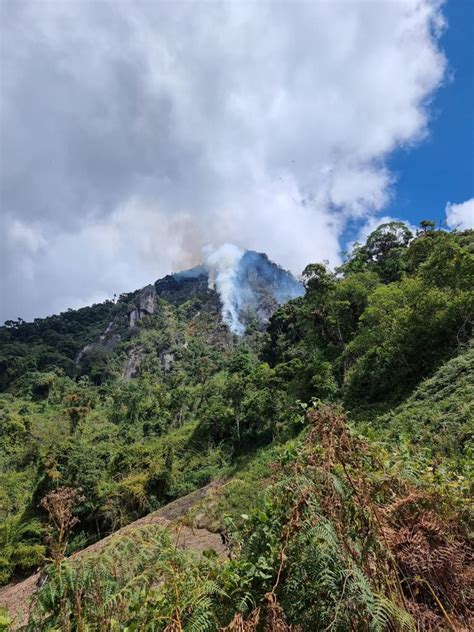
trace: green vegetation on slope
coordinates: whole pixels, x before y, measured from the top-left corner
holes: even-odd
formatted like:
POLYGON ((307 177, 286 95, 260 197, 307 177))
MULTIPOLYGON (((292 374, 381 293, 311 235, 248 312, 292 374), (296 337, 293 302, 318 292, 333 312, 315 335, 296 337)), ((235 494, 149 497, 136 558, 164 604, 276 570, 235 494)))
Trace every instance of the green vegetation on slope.
MULTIPOLYGON (((437 231, 427 222, 414 239, 399 222, 381 226, 334 272, 317 263, 303 271, 307 293, 276 311, 265 333, 250 325, 244 338, 233 337, 220 320, 218 296, 203 284, 158 281, 154 312, 129 327, 128 313, 139 301, 139 293, 123 296, 117 301, 29 323, 12 322, 0 330, 0 434, 0 581, 25 574, 53 556, 54 542, 45 499, 57 490, 70 489, 77 495, 65 552, 74 552, 151 511, 214 480, 226 480, 224 486, 189 513, 187 523, 227 532, 234 545, 230 563, 170 551, 159 533, 156 547, 133 544, 137 563, 112 578, 106 557, 76 572, 73 562, 54 566, 44 590, 40 591, 35 629, 147 630, 214 629, 229 624, 228 630, 299 629, 462 629, 469 624, 468 596, 459 579, 467 577, 465 549, 472 443, 473 350, 470 346, 474 308, 474 234, 437 231), (157 585, 143 577, 141 554, 151 568, 156 563, 167 580, 157 585), (423 567, 408 533, 423 543, 423 567), (174 602, 177 593, 196 600, 185 605, 174 602), (349 428, 336 407, 344 406, 351 421, 349 428), (95 609, 89 600, 97 593, 105 601, 95 609)), ((127 553, 125 544, 113 553, 120 568, 127 553)))
POLYGON ((299 438, 280 450, 272 475, 257 507, 227 520, 233 557, 225 562, 211 553, 200 556, 177 549, 160 527, 139 528, 113 541, 99 554, 86 555, 50 570, 51 579, 38 594, 29 629, 158 630, 325 630, 379 630, 462 629, 469 624, 469 565, 467 524, 463 505, 458 505, 450 487, 438 481, 424 459, 414 460, 375 441, 368 441, 348 429, 344 416, 327 406, 320 406, 307 414, 307 426, 299 438))
POLYGON ((430 378, 422 382, 402 404, 377 420, 378 427, 387 429, 388 435, 394 438, 403 437, 419 447, 431 451, 435 454, 455 458, 462 454, 470 457, 471 453, 467 452, 469 444, 473 442, 474 396, 474 348, 470 348, 456 357, 449 360, 430 378))

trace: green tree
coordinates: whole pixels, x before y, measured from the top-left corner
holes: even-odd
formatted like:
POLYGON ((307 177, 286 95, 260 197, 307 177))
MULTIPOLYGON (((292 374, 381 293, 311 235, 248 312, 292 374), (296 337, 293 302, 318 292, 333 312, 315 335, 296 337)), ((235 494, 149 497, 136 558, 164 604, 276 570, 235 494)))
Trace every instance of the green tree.
POLYGON ((351 257, 341 269, 345 272, 358 271, 365 269, 374 270, 379 276, 382 283, 388 283, 399 280, 405 271, 404 256, 408 246, 413 237, 412 233, 404 223, 395 221, 379 225, 368 237, 364 246, 357 245, 351 257))

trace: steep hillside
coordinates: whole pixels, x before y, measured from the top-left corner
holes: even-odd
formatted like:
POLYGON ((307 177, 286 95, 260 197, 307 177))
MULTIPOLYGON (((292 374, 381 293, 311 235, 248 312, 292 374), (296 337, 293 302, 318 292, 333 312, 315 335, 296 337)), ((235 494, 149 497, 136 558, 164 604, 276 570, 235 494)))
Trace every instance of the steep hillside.
MULTIPOLYGON (((78 567, 100 562, 100 556, 112 553, 115 563, 119 563, 121 549, 125 540, 135 542, 137 556, 140 555, 139 547, 143 548, 145 544, 153 544, 154 539, 162 537, 161 544, 169 538, 178 549, 189 549, 195 552, 212 551, 225 558, 229 553, 220 536, 203 529, 191 529, 176 522, 217 486, 211 484, 163 507, 132 523, 94 544, 89 546, 70 557, 78 567)), ((0 589, 0 604, 8 608, 14 628, 27 625, 31 603, 44 579, 42 572, 37 572, 25 580, 0 589)), ((134 573, 139 574, 132 560, 128 571, 131 571, 130 577, 134 577, 134 573)))
MULTIPOLYGON (((257 630, 467 630, 472 628, 471 551, 468 532, 472 473, 473 390, 474 232, 439 232, 426 222, 415 236, 395 222, 379 227, 335 272, 320 264, 310 264, 303 273, 304 286, 263 255, 226 246, 209 255, 203 265, 171 275, 117 300, 30 323, 10 322, 0 332, 3 389, 0 398, 0 579, 3 584, 20 580, 41 566, 48 578, 33 604, 29 630, 225 630, 229 632, 257 630), (179 518, 185 529, 206 529, 231 548, 231 560, 179 551, 159 525, 151 525, 144 539, 119 535, 115 547, 99 544, 111 534, 184 498, 221 481, 210 495, 179 518), (72 556, 92 545, 98 550, 91 563, 72 556)), ((13 584, 3 594, 16 595, 13 584)))
MULTIPOLYGON (((112 352, 121 345, 128 350, 128 357, 121 369, 116 363, 112 370, 129 378, 137 376, 143 350, 139 345, 134 349, 131 343, 136 335, 135 325, 144 318, 155 315, 162 316, 156 324, 160 329, 167 328, 165 313, 180 307, 178 319, 188 323, 190 332, 204 335, 207 343, 232 343, 232 334, 243 335, 248 327, 259 330, 267 325, 271 316, 280 305, 304 293, 303 285, 289 273, 270 261, 265 254, 235 249, 235 253, 229 261, 225 253, 215 252, 207 264, 167 276, 137 291, 122 295, 116 300, 77 310, 73 310, 29 323, 22 320, 8 321, 0 330, 0 390, 7 390, 15 385, 17 379, 30 372, 62 369, 68 376, 89 375, 97 383, 109 376, 112 352)), ((164 347, 159 350, 162 360, 166 352, 164 347)), ((168 332, 172 339, 175 332, 168 332)))
POLYGON ((393 438, 404 437, 413 443, 431 450, 435 453, 455 457, 473 440, 474 398, 474 348, 469 348, 458 356, 446 362, 432 377, 421 383, 409 397, 398 407, 389 413, 380 417, 378 421, 378 426, 387 430, 388 434, 393 438))

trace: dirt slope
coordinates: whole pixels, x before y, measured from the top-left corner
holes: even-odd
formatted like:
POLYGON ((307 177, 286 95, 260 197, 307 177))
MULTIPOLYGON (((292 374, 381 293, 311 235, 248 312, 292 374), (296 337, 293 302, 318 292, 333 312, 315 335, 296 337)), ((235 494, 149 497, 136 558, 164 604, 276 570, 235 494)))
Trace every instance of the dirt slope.
MULTIPOLYGON (((177 547, 190 549, 200 552, 209 549, 214 549, 219 556, 226 557, 227 551, 219 534, 215 534, 203 529, 194 529, 188 526, 180 525, 177 521, 186 514, 188 510, 219 486, 221 482, 214 482, 169 504, 126 526, 112 534, 74 554, 72 558, 78 557, 101 550, 104 545, 113 539, 141 526, 156 524, 168 528, 176 539, 177 547)), ((22 581, 8 585, 0 589, 0 605, 5 606, 14 622, 13 630, 17 630, 27 623, 31 597, 36 591, 40 573, 37 573, 22 581)))

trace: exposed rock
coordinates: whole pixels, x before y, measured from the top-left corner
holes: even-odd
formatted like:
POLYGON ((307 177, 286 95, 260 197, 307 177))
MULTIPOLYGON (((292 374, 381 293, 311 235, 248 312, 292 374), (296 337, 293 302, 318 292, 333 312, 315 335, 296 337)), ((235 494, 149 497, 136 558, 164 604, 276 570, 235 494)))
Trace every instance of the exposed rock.
POLYGON ((129 321, 130 327, 134 327, 136 321, 139 320, 139 310, 138 308, 134 308, 130 313, 129 316, 129 321))
POLYGON ((274 312, 281 305, 304 294, 304 287, 290 272, 285 270, 271 261, 266 254, 252 251, 246 251, 239 263, 236 282, 238 288, 237 297, 237 307, 241 321, 246 325, 255 315, 260 325, 266 326, 274 312))
POLYGON ((146 315, 152 315, 156 313, 156 290, 154 285, 150 284, 138 292, 135 306, 129 313, 129 321, 130 327, 134 327, 135 323, 146 315))
MULTIPOLYGON (((102 550, 108 544, 124 535, 132 535, 135 529, 153 525, 166 528, 179 549, 189 549, 201 554, 205 551, 212 549, 222 558, 226 558, 229 552, 218 533, 212 533, 204 529, 191 528, 178 522, 190 510, 221 485, 223 481, 213 481, 204 487, 188 494, 135 521, 106 537, 71 555, 69 559, 87 559, 87 556, 102 550)), ((0 588, 0 605, 6 608, 13 622, 11 630, 24 630, 27 623, 32 599, 37 590, 41 574, 37 572, 26 579, 0 588)))
MULTIPOLYGON (((232 286, 227 298, 239 324, 239 333, 244 333, 247 325, 256 320, 259 327, 264 328, 275 311, 281 305, 304 294, 304 286, 289 272, 272 262, 265 254, 247 250, 237 263, 231 282, 232 286)), ((180 305, 191 299, 200 299, 205 306, 208 316, 215 310, 219 318, 227 322, 223 314, 224 307, 212 281, 209 270, 204 266, 197 266, 190 269, 164 277, 155 283, 157 295, 175 305, 180 305)))
POLYGON ((106 339, 108 334, 111 332, 113 325, 113 321, 110 321, 106 329, 102 335, 100 336, 99 341, 101 342, 106 339))
MULTIPOLYGON (((204 265, 166 276, 134 293, 124 296, 122 304, 124 309, 114 316, 103 333, 93 342, 85 346, 77 356, 77 364, 85 363, 86 356, 97 351, 112 352, 121 340, 132 334, 126 330, 134 327, 137 321, 157 313, 157 296, 177 307, 186 304, 186 317, 188 321, 188 334, 205 331, 207 344, 232 344, 233 333, 243 334, 249 325, 263 329, 280 304, 304 294, 304 287, 291 274, 269 260, 265 254, 246 250, 237 262, 232 279, 232 290, 227 297, 239 326, 237 331, 231 327, 224 316, 224 308, 221 295, 211 286, 209 270, 204 265)), ((143 352, 137 348, 130 352, 122 374, 125 379, 137 377, 143 352)), ((165 372, 171 371, 174 355, 162 349, 160 360, 165 372)))
POLYGON ((88 344, 83 347, 83 348, 79 353, 76 359, 76 364, 80 364, 85 355, 93 348, 94 344, 88 344))
POLYGON ((171 369, 172 364, 175 358, 175 357, 174 353, 169 352, 165 352, 165 353, 160 354, 160 361, 161 359, 162 366, 165 372, 169 372, 171 369))
POLYGON ((121 338, 119 334, 115 333, 113 333, 113 334, 103 340, 101 340, 101 344, 107 351, 111 351, 116 347, 119 342, 121 338))
POLYGON ((94 343, 87 344, 79 353, 76 359, 76 364, 80 365, 84 358, 88 354, 98 347, 105 349, 107 351, 113 351, 121 339, 120 335, 114 331, 114 321, 110 321, 105 331, 98 337, 94 343))
POLYGON ((125 379, 132 379, 137 377, 139 373, 140 366, 143 354, 143 347, 137 347, 130 350, 128 356, 125 366, 122 373, 122 377, 125 379))

